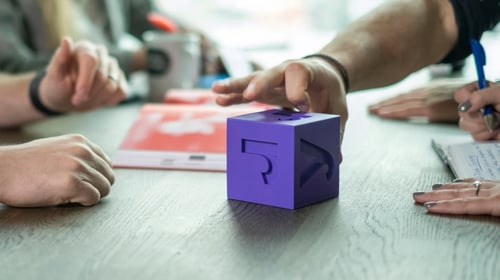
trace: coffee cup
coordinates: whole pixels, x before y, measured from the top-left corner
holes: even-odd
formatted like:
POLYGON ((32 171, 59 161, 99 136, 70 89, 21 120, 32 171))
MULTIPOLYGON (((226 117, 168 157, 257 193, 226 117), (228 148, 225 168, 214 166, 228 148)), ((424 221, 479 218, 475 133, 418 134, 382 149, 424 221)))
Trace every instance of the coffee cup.
POLYGON ((147 51, 148 62, 149 90, 148 101, 153 102, 162 102, 165 94, 169 89, 176 88, 193 88, 197 86, 201 71, 201 39, 198 34, 190 33, 168 33, 160 31, 148 31, 144 33, 143 37, 147 51))

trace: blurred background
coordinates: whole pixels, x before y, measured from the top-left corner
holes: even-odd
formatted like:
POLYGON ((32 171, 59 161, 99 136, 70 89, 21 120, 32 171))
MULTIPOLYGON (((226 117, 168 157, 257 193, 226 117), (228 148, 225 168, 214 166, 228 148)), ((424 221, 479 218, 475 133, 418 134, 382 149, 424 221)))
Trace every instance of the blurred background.
POLYGON ((385 0, 378 0, 365 1, 357 0, 346 1, 342 0, 263 0, 245 1, 223 0, 155 0, 158 6, 181 21, 188 22, 203 30, 219 43, 236 48, 245 52, 254 60, 262 64, 271 66, 284 60, 305 55, 316 51, 330 40, 335 35, 335 31, 372 9, 385 0))

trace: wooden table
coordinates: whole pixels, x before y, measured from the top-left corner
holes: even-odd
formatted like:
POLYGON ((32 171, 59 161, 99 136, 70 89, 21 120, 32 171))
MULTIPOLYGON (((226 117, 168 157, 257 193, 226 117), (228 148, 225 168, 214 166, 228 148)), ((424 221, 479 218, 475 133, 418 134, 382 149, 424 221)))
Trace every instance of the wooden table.
MULTIPOLYGON (((368 115, 366 105, 381 97, 376 91, 349 95, 350 116, 343 146, 344 161, 341 166, 341 189, 339 198, 294 211, 235 201, 226 200, 226 182, 225 173, 116 169, 116 181, 110 195, 95 207, 66 207, 23 209, 0 206, 0 279, 482 279, 500 279, 500 218, 484 216, 448 216, 428 215, 422 206, 413 204, 411 194, 416 191, 429 190, 432 184, 451 180, 452 176, 431 149, 430 138, 463 134, 455 125, 427 124, 419 122, 387 121, 368 115)), ((71 132, 84 134, 112 156, 135 117, 141 104, 137 103, 81 114, 56 118, 28 126, 19 131, 0 132, 1 143, 13 143, 71 132)))

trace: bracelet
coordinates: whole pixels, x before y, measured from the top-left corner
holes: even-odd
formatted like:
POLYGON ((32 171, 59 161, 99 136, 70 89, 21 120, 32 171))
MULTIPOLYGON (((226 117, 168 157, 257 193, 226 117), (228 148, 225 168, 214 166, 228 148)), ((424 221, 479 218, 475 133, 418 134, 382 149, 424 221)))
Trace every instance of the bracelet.
POLYGON ((316 57, 317 58, 321 58, 325 60, 336 67, 339 71, 341 75, 344 84, 345 92, 348 93, 349 91, 350 85, 349 76, 347 71, 345 67, 336 59, 328 55, 319 53, 315 53, 315 54, 308 55, 303 57, 303 59, 312 58, 316 57))
POLYGON ((29 90, 29 94, 30 100, 34 108, 38 110, 40 112, 48 116, 56 116, 64 114, 63 112, 54 111, 48 108, 41 102, 39 94, 39 88, 41 80, 45 77, 46 73, 46 69, 41 69, 43 70, 38 71, 34 78, 32 80, 30 84, 29 90))

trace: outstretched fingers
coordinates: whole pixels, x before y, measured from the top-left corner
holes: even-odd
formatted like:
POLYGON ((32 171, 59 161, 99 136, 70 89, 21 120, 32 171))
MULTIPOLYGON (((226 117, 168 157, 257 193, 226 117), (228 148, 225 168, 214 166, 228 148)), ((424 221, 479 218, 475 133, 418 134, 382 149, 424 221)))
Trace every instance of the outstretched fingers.
POLYGON ((231 78, 218 81, 214 82, 212 86, 212 91, 217 94, 216 103, 222 106, 226 106, 244 103, 247 101, 243 99, 242 93, 256 74, 253 74, 248 76, 240 78, 231 78))
POLYGON ((483 215, 487 215, 500 216, 500 206, 499 199, 495 200, 485 197, 479 197, 477 198, 462 198, 451 200, 440 201, 432 202, 425 203, 424 205, 430 213, 443 214, 456 214, 483 215))
POLYGON ((416 203, 423 204, 429 213, 450 214, 464 214, 479 215, 483 214, 500 216, 500 182, 496 181, 479 181, 471 179, 467 179, 459 182, 444 184, 437 184, 433 185, 433 191, 425 192, 414 192, 413 197, 416 203))

